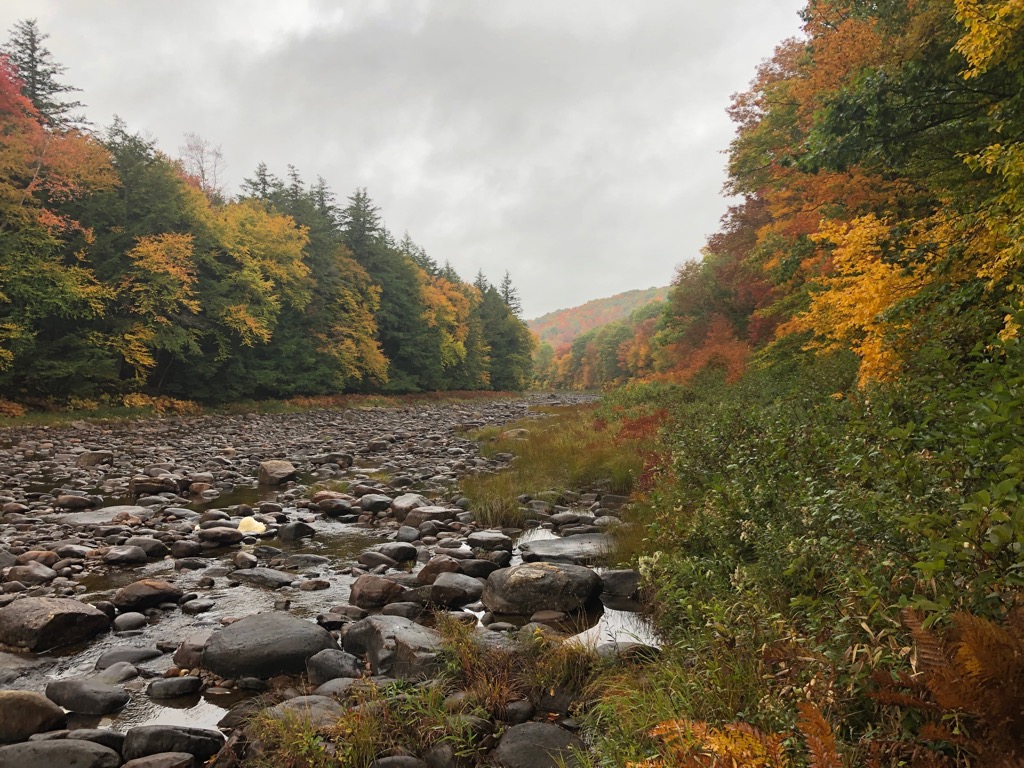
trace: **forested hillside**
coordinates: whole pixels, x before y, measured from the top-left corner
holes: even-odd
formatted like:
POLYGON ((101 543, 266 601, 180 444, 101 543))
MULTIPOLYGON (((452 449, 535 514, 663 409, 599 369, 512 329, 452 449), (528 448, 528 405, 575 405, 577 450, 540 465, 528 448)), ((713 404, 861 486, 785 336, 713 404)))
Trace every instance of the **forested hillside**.
POLYGON ((663 301, 668 293, 668 287, 629 290, 607 298, 597 299, 576 307, 558 310, 526 322, 528 326, 541 343, 549 343, 556 351, 569 344, 578 336, 599 326, 625 319, 636 310, 654 302, 663 301))
POLYGON ((262 163, 234 195, 217 185, 221 151, 192 135, 176 160, 121 122, 99 131, 86 124, 38 27, 31 20, 15 26, 0 63, 0 395, 10 401, 33 404, 86 404, 157 396, 213 401, 366 391, 410 392, 449 389, 522 389, 529 381, 532 338, 518 314, 518 297, 508 278, 495 287, 481 274, 468 284, 448 265, 441 266, 408 237, 393 236, 364 188, 340 203, 324 178, 307 183, 294 166, 278 177, 262 163))

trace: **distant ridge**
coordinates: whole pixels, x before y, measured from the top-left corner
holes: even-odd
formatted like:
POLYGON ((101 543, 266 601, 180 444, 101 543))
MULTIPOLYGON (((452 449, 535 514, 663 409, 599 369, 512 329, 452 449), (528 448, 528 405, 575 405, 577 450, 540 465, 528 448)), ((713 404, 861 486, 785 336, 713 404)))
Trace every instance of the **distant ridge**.
POLYGON ((577 307, 554 311, 527 322, 529 329, 543 342, 550 343, 556 350, 571 343, 577 336, 593 328, 626 318, 636 309, 656 301, 664 301, 670 289, 666 286, 631 290, 606 298, 593 300, 577 307))

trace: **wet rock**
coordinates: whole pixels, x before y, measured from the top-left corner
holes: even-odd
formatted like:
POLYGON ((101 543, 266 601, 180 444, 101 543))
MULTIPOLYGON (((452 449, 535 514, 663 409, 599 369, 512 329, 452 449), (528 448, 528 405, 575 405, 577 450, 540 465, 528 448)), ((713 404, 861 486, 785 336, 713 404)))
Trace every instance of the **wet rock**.
POLYGON ((431 601, 436 604, 450 607, 464 605, 480 598, 485 586, 477 579, 460 573, 446 572, 438 575, 431 587, 431 601))
POLYGON ((258 471, 258 479, 260 484, 273 486, 280 485, 296 477, 298 473, 297 470, 290 462, 282 460, 268 460, 260 463, 258 471))
POLYGON ((95 673, 91 678, 97 682, 111 685, 116 685, 139 677, 139 670, 132 663, 125 661, 120 661, 114 663, 102 670, 95 673))
POLYGON ((592 563, 601 559, 613 549, 613 539, 606 534, 587 534, 565 538, 542 539, 527 542, 519 545, 524 562, 544 562, 578 564, 592 563))
POLYGON ((135 536, 128 539, 125 543, 126 546, 136 546, 142 548, 149 559, 160 559, 169 554, 169 549, 166 544, 156 538, 143 536, 135 536))
POLYGON ((377 552, 398 562, 413 561, 417 559, 418 549, 410 543, 397 542, 388 542, 371 547, 370 551, 377 552))
POLYGON ((113 750, 91 741, 83 740, 60 739, 56 740, 26 742, 0 748, 0 766, 14 768, 118 768, 121 764, 121 757, 113 750))
POLYGON ((196 599, 184 603, 181 608, 182 612, 188 615, 197 615, 213 609, 216 605, 215 601, 204 599, 196 599))
POLYGON ((22 565, 16 565, 9 568, 4 580, 8 582, 18 582, 24 585, 40 585, 47 584, 58 576, 56 571, 37 561, 30 561, 22 565))
POLYGON ((573 752, 585 752, 586 746, 582 741, 567 731, 553 724, 529 722, 514 726, 504 733, 492 755, 495 764, 504 768, 561 768, 578 765, 578 761, 573 757, 573 752))
POLYGON ((131 760, 123 764, 122 768, 195 768, 195 760, 191 754, 180 752, 165 752, 131 760))
POLYGON ((394 616, 370 616, 350 626, 343 639, 344 650, 357 656, 365 656, 370 660, 372 674, 385 674, 402 679, 425 679, 439 670, 438 655, 442 649, 440 636, 436 631, 422 626, 406 618, 394 616))
POLYGON ((130 696, 124 689, 88 678, 67 678, 50 682, 46 687, 46 696, 55 703, 73 712, 89 715, 104 715, 119 711, 129 702, 130 696))
POLYGON ((257 567, 249 569, 237 570, 229 574, 229 580, 274 590, 290 585, 298 579, 295 575, 264 567, 257 567))
POLYGON ((399 600, 406 591, 405 587, 393 581, 371 574, 365 574, 358 577, 351 587, 349 600, 351 604, 361 608, 376 608, 399 600))
POLYGON ((138 546, 121 545, 110 547, 103 556, 104 562, 115 565, 119 565, 138 564, 147 562, 149 558, 145 550, 138 546))
POLYGON ((392 498, 383 494, 370 493, 362 496, 359 501, 360 508, 365 512, 381 512, 391 509, 392 498))
POLYGON ((403 755, 378 758, 370 764, 369 768, 431 768, 428 763, 416 757, 403 755))
POLYGON ((200 691, 202 683, 200 677, 190 676, 182 676, 180 677, 153 680, 147 688, 146 693, 150 698, 163 699, 194 694, 200 691))
POLYGON ((0 643, 10 646, 31 651, 41 651, 87 640, 110 628, 110 620, 106 614, 94 607, 76 600, 60 598, 27 597, 15 601, 0 610, 0 643))
POLYGON ((470 547, 483 549, 488 551, 497 550, 506 550, 511 552, 513 548, 513 542, 511 538, 496 530, 486 530, 472 533, 467 539, 467 543, 470 547))
POLYGON ((437 577, 442 573, 449 572, 460 572, 460 563, 453 558, 443 554, 432 557, 417 574, 417 581, 422 584, 432 584, 437 577))
POLYGON ((66 494, 62 494, 54 501, 54 506, 64 509, 75 510, 89 509, 97 505, 96 500, 82 495, 66 494))
POLYGON ((26 691, 0 690, 0 743, 24 741, 34 734, 51 730, 59 726, 64 722, 65 714, 61 708, 40 693, 26 691))
POLYGON ((66 738, 74 740, 82 740, 91 741, 114 750, 119 753, 121 752, 125 738, 124 734, 106 729, 100 729, 76 729, 68 732, 66 738))
POLYGON ((281 526, 278 531, 278 538, 282 541, 287 542, 315 536, 316 530, 311 526, 302 522, 291 522, 281 526))
POLYGON ((359 659, 353 655, 344 651, 332 649, 327 649, 317 653, 308 659, 306 666, 307 674, 311 686, 318 686, 330 680, 347 677, 354 678, 361 677, 363 666, 359 659))
POLYGON ((167 752, 181 752, 193 755, 197 761, 202 762, 216 754, 224 743, 224 736, 216 730, 164 725, 152 725, 132 728, 127 732, 122 754, 126 761, 167 752))
POLYGON ((281 674, 298 674, 305 671, 307 660, 320 651, 336 646, 329 633, 317 624, 283 613, 274 612, 248 616, 211 635, 205 645, 202 657, 202 666, 223 677, 251 676, 265 678, 281 674))
POLYGON ((197 533, 198 538, 202 542, 212 543, 221 546, 228 546, 240 543, 245 537, 244 533, 235 528, 224 526, 216 526, 210 528, 200 529, 197 533))
POLYGON ((80 468, 89 468, 112 463, 114 457, 112 451, 102 450, 89 450, 79 454, 74 465, 80 468))
POLYGON ((488 610, 501 614, 515 614, 529 616, 540 610, 552 610, 570 612, 580 609, 601 591, 601 579, 593 570, 582 566, 557 563, 525 563, 511 568, 495 571, 489 577, 481 598, 488 610))
POLYGON ((122 588, 113 596, 112 601, 119 611, 142 611, 146 609, 155 607, 163 603, 176 602, 182 597, 183 591, 175 585, 166 581, 155 579, 145 579, 133 583, 122 588))
POLYGON ((131 664, 138 664, 161 656, 162 652, 155 646, 130 646, 111 649, 103 653, 96 662, 95 669, 104 670, 116 664, 124 662, 131 664))
POLYGON ((601 575, 604 586, 604 593, 620 597, 631 597, 637 594, 639 587, 640 576, 637 571, 629 569, 621 569, 617 570, 606 570, 601 575))
POLYGON ((183 640, 175 651, 172 658, 173 662, 181 668, 194 669, 201 666, 204 647, 214 632, 211 630, 202 630, 189 635, 183 640))

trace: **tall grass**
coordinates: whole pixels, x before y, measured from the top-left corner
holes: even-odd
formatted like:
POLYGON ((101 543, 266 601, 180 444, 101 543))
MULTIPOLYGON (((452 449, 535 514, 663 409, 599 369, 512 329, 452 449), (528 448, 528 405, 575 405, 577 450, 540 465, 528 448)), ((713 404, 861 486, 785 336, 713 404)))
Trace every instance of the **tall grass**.
POLYGON ((484 443, 484 456, 507 452, 515 457, 509 468, 499 473, 470 475, 463 479, 461 487, 477 520, 485 525, 520 527, 530 516, 517 500, 518 496, 545 494, 555 498, 568 491, 602 491, 628 495, 643 470, 643 460, 635 441, 620 441, 604 420, 598 418, 595 405, 555 407, 545 419, 528 419, 511 425, 496 433, 492 427, 470 435, 484 443))

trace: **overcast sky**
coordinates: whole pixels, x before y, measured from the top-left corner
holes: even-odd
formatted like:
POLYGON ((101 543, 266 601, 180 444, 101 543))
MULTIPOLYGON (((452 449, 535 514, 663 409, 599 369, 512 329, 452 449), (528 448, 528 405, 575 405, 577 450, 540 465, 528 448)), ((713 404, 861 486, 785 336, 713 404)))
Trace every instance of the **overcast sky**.
POLYGON ((18 19, 36 17, 55 59, 68 67, 64 81, 80 88, 88 119, 103 128, 118 114, 133 131, 151 135, 166 153, 177 156, 185 132, 197 132, 224 150, 230 194, 261 160, 281 176, 294 163, 308 182, 322 175, 342 199, 364 185, 397 237, 407 232, 440 263, 448 259, 465 280, 481 269, 495 284, 508 269, 529 317, 626 290, 668 284, 677 265, 696 257, 727 206, 720 193, 732 127, 725 113, 731 94, 746 88, 758 65, 780 41, 799 32, 801 0, 438 0, 1 0, 0 23, 5 31, 18 19))

